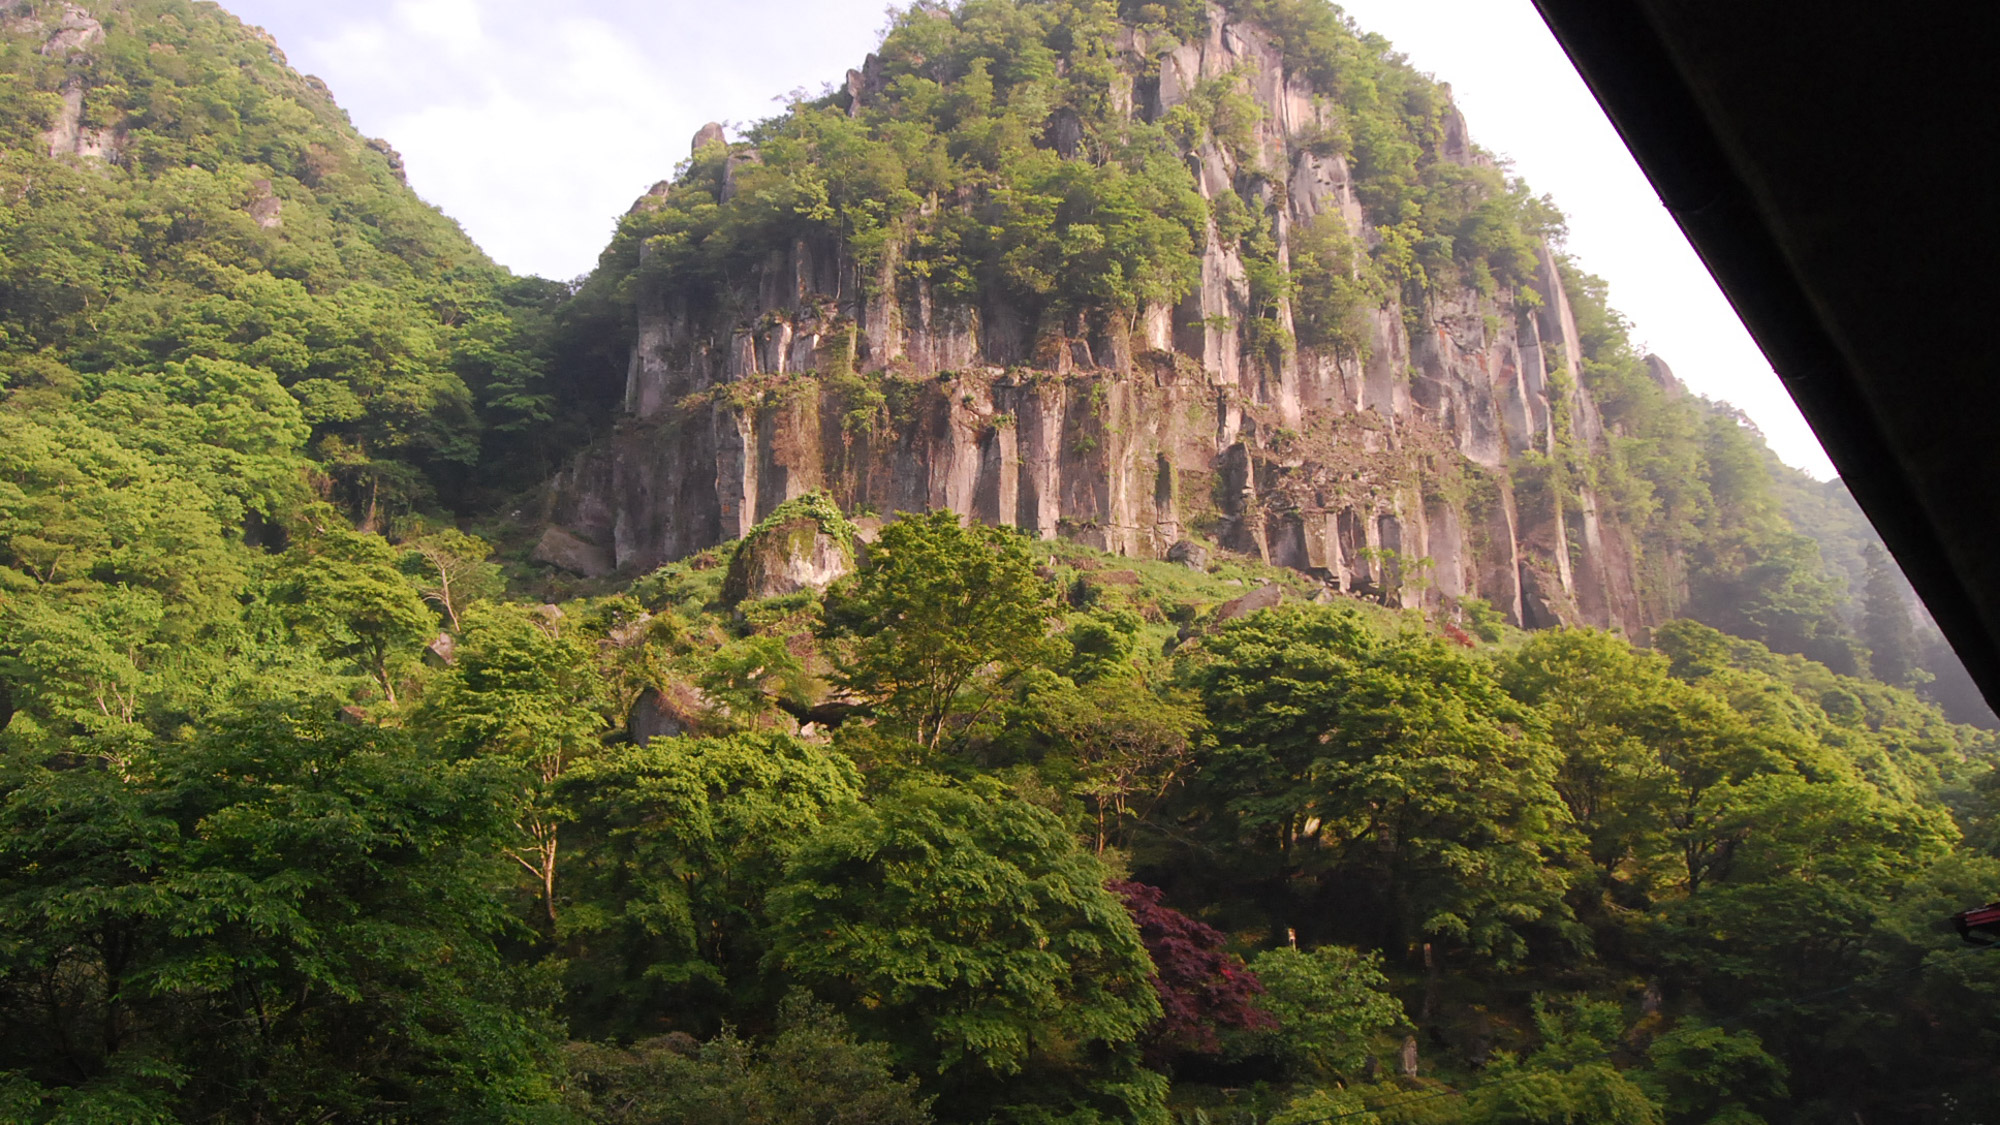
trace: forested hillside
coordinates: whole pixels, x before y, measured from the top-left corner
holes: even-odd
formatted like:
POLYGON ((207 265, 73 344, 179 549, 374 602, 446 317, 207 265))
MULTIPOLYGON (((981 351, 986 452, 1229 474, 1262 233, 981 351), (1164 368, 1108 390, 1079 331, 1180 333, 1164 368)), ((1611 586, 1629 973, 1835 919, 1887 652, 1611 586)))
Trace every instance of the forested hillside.
MULTIPOLYGON (((1293 565, 1196 502, 1173 561, 1102 551, 1077 524, 1053 538, 939 512, 868 511, 834 487, 775 497, 736 537, 656 568, 549 566, 545 481, 615 427, 646 303, 664 287, 725 304, 779 244, 826 236, 886 248, 946 294, 999 294, 1045 323, 1187 299, 1224 232, 1258 303, 1233 332, 1278 375, 1311 347, 1363 364, 1364 321, 1428 339, 1447 295, 1472 292, 1517 320, 1478 332, 1527 334, 1555 211, 1489 163, 1443 159, 1454 114, 1436 85, 1315 0, 1142 4, 1015 0, 920 5, 896 18, 869 77, 753 128, 749 143, 708 145, 622 222, 598 272, 577 286, 508 275, 405 187, 393 149, 357 135, 325 89, 218 7, 174 0, 0 8, 0 1118, 20 1122, 679 1122, 1842 1123, 1987 1121, 1994 1112, 2000 955, 1962 948, 1942 919, 2000 895, 2000 791, 1994 738, 1917 693, 1948 687, 1892 572, 1833 493, 1778 474, 1755 433, 1636 353, 1600 282, 1547 255, 1575 328, 1577 388, 1555 388, 1541 446, 1505 454, 1505 484, 1581 541, 1586 515, 1627 538, 1645 632, 1521 627, 1517 609, 1437 587, 1425 555, 1364 539, 1359 570, 1293 565), (1226 14, 1261 27, 1284 65, 1329 92, 1323 153, 1351 163, 1372 236, 1279 239, 1266 177, 1201 188, 1189 156, 1245 146, 1261 112, 1227 80, 1155 123, 1098 104, 1116 41, 1171 55, 1226 14)), ((1366 427, 1315 431, 1239 403, 1258 456, 1304 463, 1350 448, 1425 460, 1414 495, 1474 509, 1501 486, 1387 422, 1423 372, 1366 427)), ((828 308, 826 344, 852 361, 808 373, 856 445, 972 388, 876 355, 828 308)), ((806 371, 736 386, 755 410, 790 402, 806 371)), ((1026 354, 1056 382, 1091 402, 1092 365, 1026 354)))

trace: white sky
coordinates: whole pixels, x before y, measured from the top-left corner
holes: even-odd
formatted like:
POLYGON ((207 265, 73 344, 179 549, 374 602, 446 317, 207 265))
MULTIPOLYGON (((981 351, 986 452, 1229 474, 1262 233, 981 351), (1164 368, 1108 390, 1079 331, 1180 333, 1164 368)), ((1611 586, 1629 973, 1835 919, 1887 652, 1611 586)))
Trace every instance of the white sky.
MULTIPOLYGON (((403 154, 414 189, 459 221, 494 258, 518 272, 568 279, 589 271, 619 216, 648 185, 669 176, 703 122, 749 122, 776 112, 788 91, 836 82, 874 46, 887 20, 883 0, 224 0, 224 7, 273 33, 295 67, 324 79, 364 133, 385 138, 403 154)), ((1833 468, 1778 382, 1527 0, 1348 0, 1343 6, 1364 29, 1386 35, 1418 67, 1450 83, 1479 144, 1510 160, 1536 191, 1550 193, 1570 216, 1569 249, 1586 269, 1610 280, 1613 303, 1635 323, 1638 337, 1698 392, 1742 407, 1785 461, 1825 480, 1833 468)))

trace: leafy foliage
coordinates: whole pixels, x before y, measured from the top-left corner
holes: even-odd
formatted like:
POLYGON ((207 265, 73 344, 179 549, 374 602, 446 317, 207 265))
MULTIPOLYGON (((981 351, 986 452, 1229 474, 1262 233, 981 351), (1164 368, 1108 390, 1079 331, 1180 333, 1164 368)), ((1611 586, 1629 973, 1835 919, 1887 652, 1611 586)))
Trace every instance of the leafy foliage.
POLYGON ((563 632, 560 614, 518 605, 477 603, 468 611, 464 644, 459 647, 456 668, 438 684, 427 704, 427 724, 460 756, 483 758, 501 766, 515 779, 518 794, 514 809, 517 834, 506 853, 537 879, 548 926, 552 935, 559 927, 557 879, 562 827, 569 818, 556 790, 571 766, 599 748, 598 736, 606 724, 600 707, 606 690, 601 674, 576 636, 563 632))
POLYGON ((1243 873, 1271 885, 1307 886, 1302 877, 1364 897, 1376 925, 1364 937, 1395 949, 1423 934, 1448 939, 1505 962, 1524 955, 1530 926, 1563 929, 1569 912, 1562 899, 1568 880, 1557 859, 1570 847, 1569 817, 1554 787, 1556 760, 1535 717, 1506 696, 1487 668, 1433 638, 1404 635, 1384 640, 1347 609, 1287 606, 1228 623, 1206 640, 1188 672, 1203 701, 1216 747, 1196 784, 1206 796, 1205 827, 1248 863, 1243 873))
POLYGON ((1405 1028, 1406 1020, 1401 1003, 1388 993, 1389 983, 1379 970, 1379 959, 1342 946, 1325 945, 1304 953, 1292 946, 1267 950, 1256 957, 1251 966, 1268 994, 1263 1001, 1282 1031, 1273 1037, 1275 1051, 1298 1073, 1307 1078, 1333 1079, 1359 1076, 1376 1037, 1405 1028))
POLYGON ((1275 1022, 1256 1005, 1265 989, 1239 957, 1226 951, 1224 934, 1162 904, 1160 889, 1129 881, 1110 883, 1110 889, 1121 896, 1134 919, 1154 968, 1153 986, 1161 1004, 1162 1018, 1152 1031, 1148 1054, 1153 1061, 1166 1062, 1175 1051, 1214 1055, 1224 1049, 1220 1034, 1227 1030, 1261 1030, 1275 1027, 1275 1022))
POLYGON ((924 1125, 932 1120, 912 1081, 895 1078, 885 1045, 857 1043, 837 1012, 796 996, 781 1009, 779 1032, 761 1049, 728 1030, 701 1045, 682 1035, 643 1040, 626 1050, 578 1043, 567 1058, 577 1084, 568 1099, 587 1121, 609 1125, 924 1125))
POLYGON ((927 750, 936 750, 957 717, 976 717, 991 707, 1007 684, 1043 656, 1048 619, 1053 614, 1053 592, 1035 573, 1023 539, 1010 529, 964 528, 955 512, 943 511, 903 519, 885 529, 853 583, 829 595, 829 628, 854 640, 841 659, 840 683, 872 702, 927 750))
POLYGON ((325 697, 286 700, 232 716, 195 741, 152 745, 116 763, 10 752, 0 786, 0 1029, 0 1047, 29 1121, 267 1119, 274 1115, 370 1117, 396 1111, 441 1121, 507 1121, 546 1096, 550 1032, 529 980, 507 971, 494 941, 511 926, 505 910, 489 893, 502 823, 495 778, 430 756, 396 733, 306 718, 333 710, 325 697))
POLYGON ((329 656, 352 658, 377 681, 390 704, 396 703, 395 680, 401 664, 435 634, 436 619, 400 572, 398 555, 380 537, 354 532, 330 521, 310 539, 301 539, 285 561, 283 577, 274 590, 275 599, 293 624, 323 637, 322 646, 329 656))
POLYGON ((562 781, 563 803, 576 811, 578 850, 585 858, 573 897, 584 914, 573 921, 572 1013, 579 1031, 624 1036, 690 1022, 675 1012, 726 1012, 741 1005, 754 1014, 764 980, 761 963, 768 949, 763 899, 780 883, 786 861, 816 832, 823 820, 859 799, 859 776, 846 759, 785 737, 741 735, 722 739, 664 739, 588 761, 562 781))
POLYGON ((1121 901, 1105 888, 1106 872, 1053 817, 984 780, 949 787, 912 779, 834 820, 797 853, 769 901, 774 959, 787 973, 861 1017, 898 1047, 900 1057, 944 1093, 940 1108, 955 1117, 978 1106, 1025 1116, 1037 1104, 1057 1113, 1091 1111, 1129 1120, 1155 1113, 1165 1083, 1137 1065, 1137 1040, 1160 1012, 1145 947, 1121 901))

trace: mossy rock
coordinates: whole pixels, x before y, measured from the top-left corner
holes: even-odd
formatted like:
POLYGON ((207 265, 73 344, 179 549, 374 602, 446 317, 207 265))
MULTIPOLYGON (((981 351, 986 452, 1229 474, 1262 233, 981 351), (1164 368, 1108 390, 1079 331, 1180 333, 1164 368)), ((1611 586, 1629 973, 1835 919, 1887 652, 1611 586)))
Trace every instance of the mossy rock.
POLYGON ((725 605, 807 591, 819 592, 855 569, 856 530, 826 493, 814 492, 783 503, 756 526, 733 551, 721 592, 725 605))

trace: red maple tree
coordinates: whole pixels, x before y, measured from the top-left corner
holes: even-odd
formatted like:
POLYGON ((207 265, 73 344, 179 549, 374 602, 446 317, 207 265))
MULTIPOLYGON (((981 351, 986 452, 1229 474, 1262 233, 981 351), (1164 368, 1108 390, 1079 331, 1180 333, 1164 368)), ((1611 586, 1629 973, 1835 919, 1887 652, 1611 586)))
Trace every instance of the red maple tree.
POLYGON ((1163 892, 1158 888, 1131 881, 1110 882, 1109 889, 1122 896, 1155 966, 1154 984, 1164 1015, 1152 1031, 1147 1048, 1148 1061, 1156 1064, 1183 1053, 1215 1055, 1222 1050, 1220 1032, 1224 1029, 1263 1030, 1275 1027, 1275 1020, 1255 1003, 1265 989, 1239 956, 1227 951, 1224 933, 1162 904, 1163 892))

